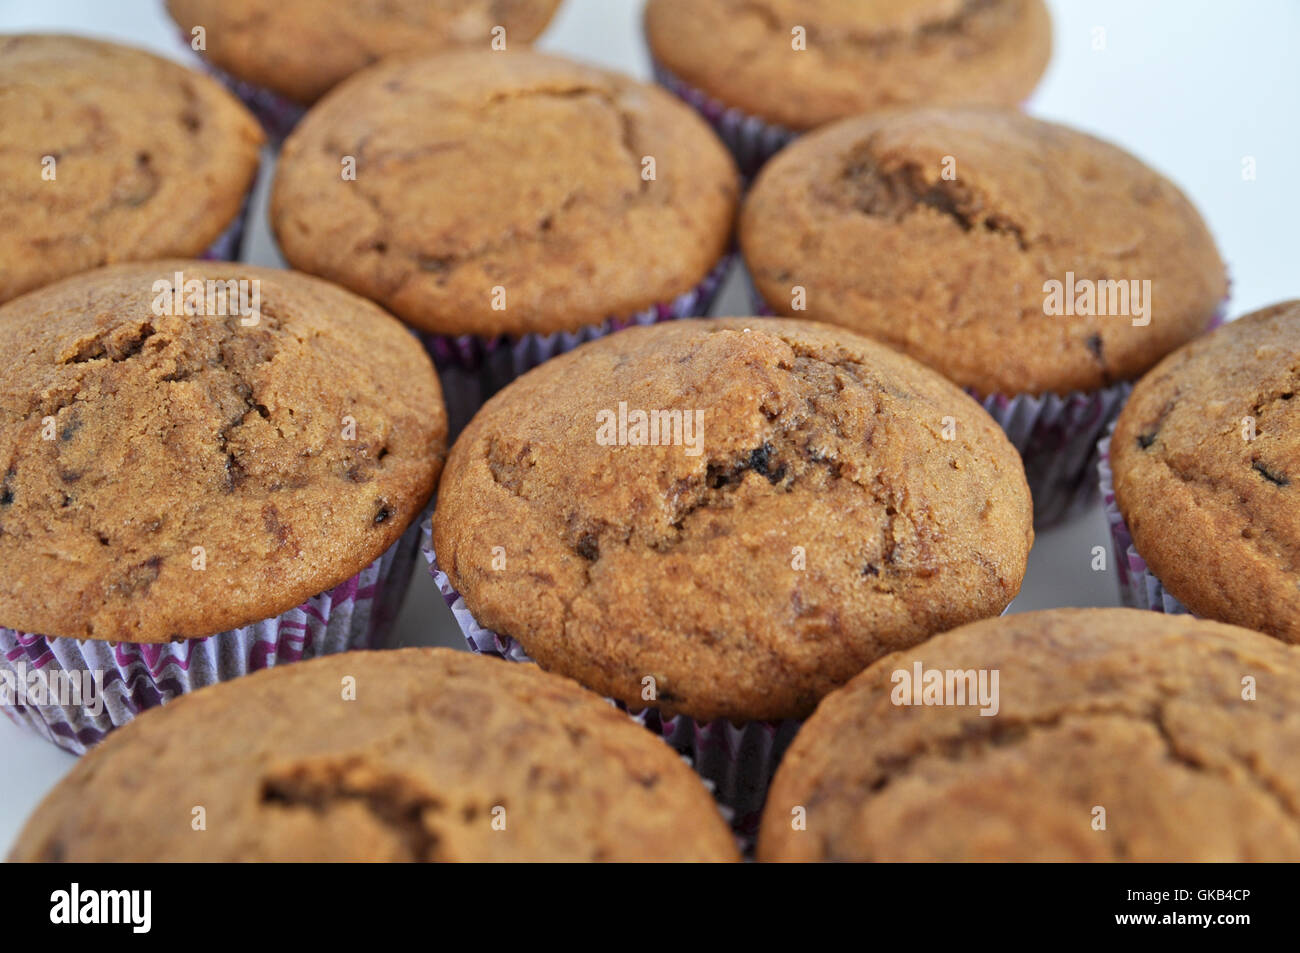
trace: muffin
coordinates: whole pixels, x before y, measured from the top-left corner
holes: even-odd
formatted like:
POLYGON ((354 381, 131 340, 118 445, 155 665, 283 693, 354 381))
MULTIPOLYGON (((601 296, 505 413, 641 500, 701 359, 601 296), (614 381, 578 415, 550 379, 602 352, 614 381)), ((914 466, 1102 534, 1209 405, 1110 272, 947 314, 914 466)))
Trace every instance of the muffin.
POLYGON ((140 50, 74 36, 54 35, 0 35, 0 303, 69 275, 113 263, 172 256, 238 258, 248 194, 256 178, 262 134, 254 118, 233 97, 207 77, 140 50))
POLYGON ((884 658, 822 703, 800 732, 778 770, 763 817, 757 857, 764 861, 1300 861, 1300 826, 1294 806, 1300 796, 1300 652, 1243 628, 1122 609, 1086 610, 1061 609, 980 622, 934 638, 923 647, 884 658), (921 681, 955 673, 992 690, 962 699, 956 690, 917 695, 921 681))
POLYGON ((370 303, 315 278, 251 266, 173 260, 108 267, 65 280, 0 307, 0 566, 0 670, 11 684, 78 684, 88 697, 6 697, 8 712, 67 749, 81 751, 139 712, 202 685, 302 657, 381 643, 405 590, 419 542, 418 522, 445 458, 446 422, 433 369, 418 343, 400 324, 370 303))
POLYGON ((531 659, 635 710, 695 760, 743 825, 757 809, 782 741, 823 696, 881 656, 958 625, 1001 612, 1020 589, 1032 536, 1031 504, 1018 457, 992 420, 961 390, 901 354, 838 328, 772 319, 714 319, 636 328, 585 345, 528 373, 488 402, 454 445, 440 489, 432 530, 435 575, 477 650, 531 659))
POLYGON ((1300 477, 1300 305, 1297 299, 1248 314, 1171 354, 1138 382, 1115 427, 1113 440, 1103 443, 1103 482, 1125 603, 1159 611, 1186 612, 1261 631, 1290 643, 1300 642, 1300 508, 1295 499, 1300 477))
POLYGON ((205 66, 222 80, 254 110, 276 142, 283 139, 310 105, 342 80, 386 56, 460 48, 505 49, 530 43, 544 30, 562 0, 356 0, 169 0, 166 8, 181 31, 183 41, 202 56, 205 66), (202 44, 196 48, 195 30, 200 27, 202 44))
POLYGON ((401 649, 319 659, 203 690, 139 719, 77 764, 35 811, 12 849, 10 861, 114 862, 119 861, 737 861, 736 845, 703 786, 677 755, 597 697, 564 677, 446 649, 401 649), (196 806, 201 806, 204 827, 196 829, 196 806))
POLYGON ((1020 105, 1033 91, 1051 56, 1051 22, 1042 0, 894 0, 888 3, 865 3, 860 0, 762 0, 649 0, 645 14, 646 33, 656 74, 660 81, 701 112, 719 131, 747 175, 752 175, 770 156, 801 133, 837 120, 889 108, 923 105, 1020 105))
POLYGON ((623 326, 705 314, 723 274, 737 197, 737 173, 725 150, 699 119, 665 92, 616 74, 531 52, 502 55, 487 51, 385 62, 349 80, 320 102, 285 145, 271 200, 272 224, 286 258, 296 267, 340 283, 378 302, 424 334, 441 371, 456 367, 471 373, 483 396, 556 352, 623 326), (341 178, 341 164, 352 160, 355 178, 341 178))
POLYGON ((740 242, 753 280, 766 303, 780 314, 831 322, 873 336, 924 362, 971 392, 1004 427, 1024 458, 1039 526, 1058 522, 1095 497, 1096 442, 1117 414, 1132 380, 1219 319, 1226 292, 1225 266, 1201 217, 1174 184, 1118 148, 1082 133, 1006 110, 969 108, 895 112, 848 120, 804 137, 766 167, 740 213, 740 242))

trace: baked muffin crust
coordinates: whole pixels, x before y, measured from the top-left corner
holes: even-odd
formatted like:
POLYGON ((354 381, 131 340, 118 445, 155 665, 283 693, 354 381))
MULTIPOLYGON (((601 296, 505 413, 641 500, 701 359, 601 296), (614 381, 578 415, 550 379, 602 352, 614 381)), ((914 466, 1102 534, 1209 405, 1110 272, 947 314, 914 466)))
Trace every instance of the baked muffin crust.
POLYGON ((384 553, 425 506, 442 465, 447 430, 440 389, 427 354, 404 327, 370 303, 310 276, 237 264, 174 260, 111 267, 65 280, 0 307, 0 566, 0 625, 48 636, 147 642, 207 636, 278 614, 350 577, 384 553), (260 314, 252 327, 242 314, 219 316, 157 313, 158 281, 260 281, 260 314))
POLYGON ((133 721, 80 760, 30 817, 9 858, 14 861, 736 861, 737 847, 705 788, 681 758, 628 717, 570 680, 522 666, 445 649, 350 652, 266 670, 184 696, 133 721), (204 807, 205 830, 193 830, 195 805, 204 807))
POLYGON ((213 79, 141 50, 68 35, 0 35, 0 303, 65 276, 115 262, 202 254, 234 221, 256 176, 263 133, 252 115, 213 79))
POLYGON ((1110 450, 1117 502, 1140 554, 1162 585, 1195 614, 1255 629, 1289 642, 1300 642, 1300 505, 1295 498, 1300 482, 1300 301, 1289 301, 1245 315, 1170 355, 1138 383, 1117 424, 1110 450))
POLYGON ((533 53, 465 53, 383 63, 345 82, 305 118, 285 144, 272 197, 272 220, 281 248, 295 266, 338 282, 380 303, 414 326, 437 334, 514 335, 572 330, 672 300, 700 283, 728 249, 738 190, 736 166, 704 122, 669 93, 616 74, 533 53), (355 180, 342 179, 343 157, 355 158, 355 180))
POLYGON ((885 108, 921 104, 986 104, 1016 106, 1029 97, 1051 55, 1051 24, 1042 0, 706 0, 649 0, 644 18, 652 55, 679 77, 730 106, 799 132, 842 118, 885 108), (794 28, 803 28, 805 49, 794 50, 794 28))
POLYGON ((881 656, 958 624, 1000 612, 1018 592, 1032 538, 1030 499, 1019 457, 991 418, 964 393, 909 359, 843 330, 796 321, 740 318, 674 322, 617 332, 556 358, 513 383, 487 403, 456 442, 441 486, 433 530, 438 562, 481 625, 516 639, 536 662, 639 709, 647 704, 646 679, 652 679, 653 706, 702 720, 726 717, 737 721, 806 716, 820 697, 881 656), (698 441, 656 446, 602 443, 598 423, 623 410, 700 412, 698 441))
POLYGON ((774 778, 760 831, 758 858, 767 861, 1272 861, 1300 859, 1300 653, 1254 632, 1221 624, 1134 610, 1059 609, 982 621, 936 637, 925 645, 881 660, 823 702, 793 742, 774 778), (919 664, 931 671, 999 671, 998 712, 985 717, 976 706, 898 705, 890 698, 902 683, 893 676, 919 664), (794 830, 792 810, 806 809, 806 830, 794 830), (1253 697, 1246 699, 1245 678, 1253 679, 1253 697))
POLYGON ((740 241, 758 289, 778 313, 839 324, 889 343, 981 394, 1089 391, 1139 376, 1166 354, 1205 330, 1226 296, 1225 266, 1204 223, 1192 205, 1170 181, 1113 145, 1076 131, 1005 109, 920 109, 851 119, 805 136, 767 164, 741 210, 740 241), (1057 281, 1072 304, 1079 302, 1074 279, 1096 283, 1114 279, 1137 294, 1110 295, 1096 315, 1050 300, 1047 282, 1057 281), (806 288, 806 311, 793 312, 793 287, 806 288))
POLYGON ((168 12, 187 35, 196 26, 204 26, 208 55, 215 65, 245 81, 271 89, 303 105, 311 104, 337 83, 386 56, 467 47, 491 48, 493 28, 504 27, 507 50, 512 44, 527 45, 544 30, 562 0, 167 0, 168 12))

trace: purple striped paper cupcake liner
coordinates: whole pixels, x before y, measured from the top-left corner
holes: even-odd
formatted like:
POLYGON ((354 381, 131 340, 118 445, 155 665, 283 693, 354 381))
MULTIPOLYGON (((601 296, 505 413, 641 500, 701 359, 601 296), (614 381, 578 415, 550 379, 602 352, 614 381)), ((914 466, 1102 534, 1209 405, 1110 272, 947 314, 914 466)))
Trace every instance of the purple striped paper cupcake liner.
POLYGON ((1125 606, 1170 614, 1188 614, 1188 610, 1176 598, 1166 591, 1158 578, 1150 572, 1143 558, 1138 554, 1129 529, 1115 498, 1113 472, 1110 460, 1110 449, 1114 428, 1113 423, 1098 444, 1098 476, 1104 511, 1113 542, 1113 561, 1121 599, 1125 606))
MULTIPOLYGON (((1190 614, 1188 609, 1178 600, 1166 591, 1157 577, 1149 571, 1147 565, 1137 551, 1130 532, 1115 498, 1113 470, 1109 453, 1116 421, 1111 421, 1097 445, 1097 464, 1098 484, 1105 514, 1112 538, 1115 569, 1122 602, 1128 607, 1173 614, 1190 614)), ((1215 330, 1226 322, 1228 298, 1224 299, 1207 328, 1205 333, 1215 330)))
POLYGON ((747 183, 769 159, 800 134, 727 105, 681 79, 652 57, 652 67, 656 81, 696 110, 710 124, 732 155, 747 183))
POLYGON ((1039 530, 1065 522, 1093 504, 1097 497, 1096 471, 1098 438, 1114 423, 1132 388, 1130 382, 1120 382, 1099 390, 1065 394, 994 394, 982 397, 968 387, 968 392, 1000 426, 1020 454, 1033 501, 1035 527, 1039 530))
POLYGON ((707 316, 724 281, 733 257, 728 253, 722 257, 699 284, 671 301, 659 303, 629 316, 613 318, 575 330, 548 334, 532 333, 516 337, 502 335, 492 338, 469 335, 451 336, 419 332, 419 336, 432 357, 441 381, 453 439, 483 403, 511 381, 548 360, 588 342, 633 326, 645 326, 672 320, 707 316))
MULTIPOLYGON (((658 736, 689 761, 713 793, 743 843, 753 844, 769 784, 784 753, 802 722, 792 719, 734 724, 725 718, 701 723, 684 715, 666 716, 653 707, 635 713, 620 701, 610 701, 658 736)), ((438 565, 432 545, 431 527, 425 527, 422 549, 435 583, 461 629, 471 651, 517 662, 533 662, 515 639, 484 628, 475 619, 459 593, 438 565)))
POLYGON ((383 555, 350 579, 275 617, 204 638, 159 644, 143 644, 47 637, 0 627, 0 705, 13 722, 27 727, 61 747, 80 755, 144 710, 165 704, 180 695, 262 669, 352 649, 384 647, 411 578, 427 510, 383 555))
MULTIPOLYGON (((1036 529, 1047 528, 1069 520, 1098 501, 1099 441, 1110 432, 1133 387, 1132 382, 1122 381, 1096 391, 1076 391, 1065 395, 1045 394, 995 394, 982 397, 972 389, 966 389, 1000 425, 1021 456, 1033 500, 1036 529)), ((1205 331, 1213 330, 1225 322, 1227 299, 1217 309, 1205 331)))
MULTIPOLYGON (((652 71, 657 82, 689 105, 709 123, 732 154, 746 182, 750 182, 768 160, 802 133, 768 121, 727 104, 683 80, 651 55, 652 71)), ((1019 109, 1026 111, 1031 107, 1032 95, 1021 102, 1019 109)))

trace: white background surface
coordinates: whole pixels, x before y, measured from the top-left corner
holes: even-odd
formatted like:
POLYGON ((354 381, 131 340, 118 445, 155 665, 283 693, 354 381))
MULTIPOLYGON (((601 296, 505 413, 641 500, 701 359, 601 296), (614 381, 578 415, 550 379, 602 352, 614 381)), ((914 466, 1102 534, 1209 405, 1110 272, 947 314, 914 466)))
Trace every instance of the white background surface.
MULTIPOLYGON (((1300 20, 1300 0, 1056 0, 1051 3, 1055 30, 1053 63, 1029 106, 1034 114, 1067 123, 1116 142, 1173 178, 1200 208, 1228 261, 1233 281, 1231 315, 1300 295, 1300 20), (1245 156, 1255 157, 1257 179, 1243 181, 1242 164, 1245 156), (1104 30, 1104 49, 1093 49, 1098 30, 1104 30)), ((0 0, 0 32, 72 31, 116 39, 186 60, 159 0, 0 0)), ((1111 544, 1099 507, 1088 516, 1040 536, 1031 555, 1028 577, 1012 611, 1061 606, 1106 606, 1118 603, 1112 577, 1090 569, 1092 547, 1111 544)), ((650 76, 638 19, 642 0, 568 0, 538 46, 645 77, 650 76)), ((0 856, 5 853, 27 814, 75 759, 0 717, 0 856)), ((421 561, 398 627, 403 643, 464 646, 421 561)), ((259 264, 282 265, 266 226, 264 208, 269 166, 263 172, 246 259, 259 264)), ((747 306, 733 279, 715 313, 741 313, 747 306)))

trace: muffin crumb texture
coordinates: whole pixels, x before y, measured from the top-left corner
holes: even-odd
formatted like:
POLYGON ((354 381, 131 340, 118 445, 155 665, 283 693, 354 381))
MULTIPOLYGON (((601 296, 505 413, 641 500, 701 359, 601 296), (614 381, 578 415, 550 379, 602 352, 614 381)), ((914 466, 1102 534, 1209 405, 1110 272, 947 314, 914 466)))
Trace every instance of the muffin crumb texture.
POLYGON ((622 331, 555 359, 512 384, 485 406, 456 444, 441 486, 433 534, 438 561, 481 625, 519 640, 532 659, 636 708, 645 706, 649 683, 655 706, 702 720, 798 717, 876 658, 948 628, 1002 611, 1019 590, 1032 537, 1030 499, 1019 457, 987 414, 958 389, 905 357, 857 336, 810 323, 767 319, 712 319, 622 331), (636 409, 689 415, 699 428, 694 450, 685 443, 656 446, 612 445, 597 438, 599 420, 636 409))
POLYGON ((572 861, 737 861, 737 847, 706 789, 680 757, 624 714, 567 679, 522 666, 442 648, 347 653, 261 672, 190 695, 143 715, 83 758, 35 812, 12 850, 11 861, 572 861), (203 807, 204 830, 193 829, 195 806, 203 807))
POLYGON ((414 327, 437 334, 514 335, 572 330, 667 303, 697 287, 728 250, 738 191, 738 174, 728 154, 701 119, 668 93, 625 77, 532 52, 464 53, 383 63, 340 86, 303 121, 285 144, 272 196, 272 220, 279 243, 294 267, 328 278, 378 301, 414 327), (355 178, 341 176, 343 157, 355 160, 355 178))
POLYGON ((768 795, 757 854, 764 861, 1275 861, 1300 859, 1300 653, 1255 632, 1211 622, 1130 610, 1052 610, 975 623, 883 660, 825 700, 789 749, 768 795), (895 705, 893 674, 918 664, 930 670, 999 672, 998 713, 985 718, 976 707, 895 705), (792 810, 806 810, 806 830, 793 829, 792 810), (1247 699, 1246 677, 1255 689, 1247 699))
POLYGON ((0 309, 0 565, 0 624, 41 635, 143 642, 205 636, 276 615, 356 574, 394 543, 427 502, 445 454, 446 424, 439 386, 427 356, 402 326, 369 302, 309 277, 248 266, 186 261, 165 261, 92 271, 26 296, 0 309), (259 282, 260 309, 220 316, 180 314, 156 282, 176 284, 177 274, 186 282, 259 282))
POLYGON ((1111 447, 1116 499, 1140 556, 1165 588, 1195 614, 1259 630, 1291 643, 1300 643, 1300 449, 1300 301, 1289 301, 1244 316, 1172 354, 1138 384, 1117 424, 1111 447))
POLYGON ((777 313, 834 323, 882 340, 982 395, 1090 391, 1139 376, 1172 350, 1206 330, 1227 294, 1225 266, 1198 211, 1170 181, 1115 146, 1074 130, 1003 109, 918 109, 851 119, 806 136, 781 152, 763 169, 741 212, 740 241, 757 288, 777 313), (1069 307, 1051 300, 1048 282, 1072 288, 1069 307), (1084 287, 1095 289, 1092 306, 1072 307, 1084 287), (794 311, 794 288, 802 288, 804 311, 794 311))
POLYGON ((256 176, 263 135, 252 115, 214 80, 142 50, 66 35, 0 35, 0 286, 0 303, 66 276, 116 262, 202 254, 238 215, 256 176))

